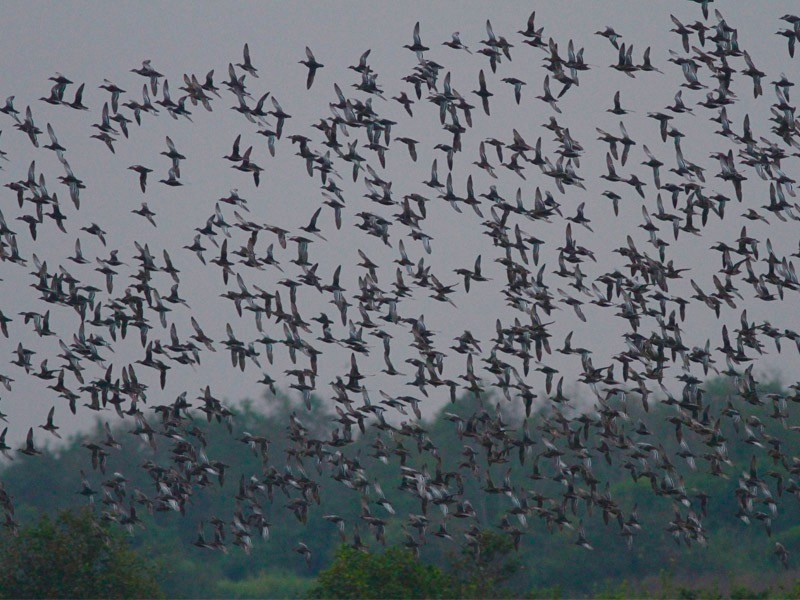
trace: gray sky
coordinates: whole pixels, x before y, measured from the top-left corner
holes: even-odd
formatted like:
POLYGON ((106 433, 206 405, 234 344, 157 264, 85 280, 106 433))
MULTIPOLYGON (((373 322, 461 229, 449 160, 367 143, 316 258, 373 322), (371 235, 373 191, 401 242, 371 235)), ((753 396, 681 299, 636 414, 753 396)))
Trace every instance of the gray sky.
MULTIPOLYGON (((248 203, 250 220, 275 224, 297 233, 321 203, 319 175, 311 179, 286 136, 299 132, 321 142, 321 134, 309 126, 330 115, 336 81, 348 96, 365 98, 350 86, 359 78, 349 69, 366 49, 387 98, 413 88, 402 80, 417 62, 407 49, 416 20, 421 22, 422 41, 433 49, 425 55, 452 73, 452 85, 477 107, 452 171, 457 194, 464 194, 467 175, 473 174, 477 194, 495 182, 502 196, 512 200, 519 186, 529 206, 536 186, 553 192, 569 217, 583 201, 594 232, 572 225, 577 241, 597 252, 598 264, 581 264, 588 281, 625 263, 613 251, 631 234, 640 250, 656 255, 640 225, 642 204, 655 211, 655 188, 641 148, 644 143, 670 168, 676 165, 671 142, 664 145, 648 112, 664 110, 684 80, 679 67, 667 62, 670 48, 683 53, 669 17, 672 10, 686 25, 702 17, 694 2, 609 2, 537 3, 537 25, 558 42, 562 56, 571 38, 592 67, 560 103, 562 116, 534 97, 542 93, 542 51, 524 46, 516 30, 523 29, 532 4, 511 2, 492 8, 483 3, 134 3, 5 3, 0 45, 0 96, 14 95, 17 109, 31 105, 37 127, 51 122, 75 172, 86 184, 77 213, 56 178, 62 172, 54 153, 34 148, 6 115, 0 115, 0 147, 10 158, 0 173, 3 183, 25 178, 31 159, 48 178, 48 190, 57 192, 68 218, 65 236, 49 220, 34 244, 26 233, 12 191, 4 190, 3 212, 27 259, 35 252, 54 271, 59 263, 83 281, 105 287, 95 264, 78 266, 64 260, 79 236, 87 258, 107 257, 110 249, 120 249, 120 258, 131 265, 135 242, 148 243, 155 257, 166 247, 181 272, 181 294, 192 307, 171 312, 182 339, 190 335, 189 314, 194 315, 213 339, 224 339, 226 322, 245 340, 257 337, 252 318, 239 319, 231 304, 218 296, 225 291, 218 269, 202 267, 192 253, 181 249, 214 211, 215 202, 236 187, 248 203), (255 98, 269 90, 291 116, 273 159, 256 128, 231 109, 236 99, 225 91, 211 113, 192 106, 194 122, 144 115, 142 127, 132 127, 130 140, 119 139, 114 156, 91 135, 108 94, 96 88, 107 77, 128 91, 123 100, 140 97, 144 79, 130 72, 146 58, 168 78, 175 98, 185 72, 202 76, 213 67, 218 86, 227 76, 227 64, 240 62, 245 41, 261 77, 245 80, 255 98), (529 165, 526 182, 500 166, 497 183, 474 166, 480 141, 490 136, 509 142, 515 127, 531 145, 541 135, 546 154, 557 148, 551 133, 542 127, 554 115, 585 148, 580 170, 588 189, 559 194, 550 180, 529 165), (597 140, 596 126, 616 134, 620 118, 605 112, 618 89, 624 106, 636 112, 623 117, 628 132, 638 142, 621 174, 635 173, 648 184, 644 203, 627 185, 604 183, 606 146, 597 140), (635 60, 651 45, 653 63, 665 73, 639 73, 634 80, 608 68, 618 57, 608 41, 592 33, 611 24, 634 49, 635 60), (513 42, 512 62, 504 61, 492 75, 486 57, 454 51, 441 45, 455 30, 472 50, 478 50, 489 17, 495 32, 513 42), (43 103, 55 71, 86 85, 84 113, 43 103), (264 171, 260 188, 222 159, 239 133, 264 171), (166 134, 187 157, 180 170, 184 187, 172 189, 157 182, 167 173, 166 134), (304 46, 309 45, 323 65, 310 92, 305 90, 304 46), (474 94, 482 68, 492 93, 490 119, 484 115, 474 94), (154 169, 145 196, 128 166, 139 163, 154 169), (157 214, 157 230, 131 212, 144 199, 157 214), (93 221, 108 232, 108 249, 79 229, 93 221), (623 196, 621 215, 616 219, 601 191, 612 188, 623 196), (514 103, 512 88, 499 80, 514 76, 526 81, 520 107, 514 103)), ((370 204, 362 181, 353 184, 346 164, 338 163, 347 204, 342 231, 336 231, 327 206, 318 221, 328 242, 316 241, 309 252, 326 283, 339 263, 350 295, 357 290, 357 248, 381 265, 379 285, 386 291, 394 277, 397 242, 403 236, 412 261, 423 257, 444 284, 459 283, 452 307, 432 301, 422 289, 400 305, 403 316, 425 315, 439 349, 446 352, 452 338, 468 328, 488 347, 497 317, 507 324, 520 314, 505 307, 500 291, 506 275, 493 260, 499 256, 472 211, 457 215, 446 202, 432 200, 423 229, 434 238, 431 256, 396 223, 391 230, 392 249, 355 228, 357 211, 368 210, 389 217, 399 210, 370 204), (493 279, 466 294, 453 269, 470 266, 481 253, 485 274, 493 279)), ((767 135, 773 80, 783 71, 793 78, 798 58, 790 63, 784 39, 773 34, 796 3, 716 2, 765 77, 765 97, 753 100, 750 79, 737 75, 733 88, 740 100, 727 110, 737 132, 746 113, 757 135, 767 135)), ((748 170, 744 206, 730 202, 725 220, 712 222, 700 237, 681 235, 676 243, 665 226, 662 233, 676 266, 692 270, 669 289, 673 295, 691 295, 689 275, 708 292, 721 258, 708 247, 721 239, 733 246, 743 222, 755 238, 770 239, 779 257, 797 251, 797 222, 750 223, 738 217, 744 209, 768 203, 768 186, 748 170)), ((432 147, 451 139, 439 126, 437 108, 422 98, 410 119, 397 102, 372 100, 380 115, 397 122, 391 134, 419 139, 419 162, 412 163, 403 145, 393 141, 383 176, 393 181, 394 198, 415 192, 433 196, 421 182, 429 177, 431 161, 438 156, 440 179, 446 179, 445 155, 432 147)), ((52 326, 68 344, 79 323, 75 312, 38 301, 29 268, 0 262, 4 290, 3 311, 12 318, 10 339, 0 338, 0 357, 11 359, 18 342, 36 351, 34 366, 49 357, 49 367, 59 364, 57 336, 40 340, 16 313, 52 309, 52 326)), ((150 402, 168 402, 185 389, 193 396, 206 384, 230 400, 261 395, 260 374, 250 363, 244 374, 232 368, 222 345, 214 356, 204 352, 200 369, 174 365, 162 396, 156 374, 137 368, 150 385, 150 402)), ((83 410, 72 418, 65 402, 14 365, 2 365, 0 371, 15 379, 14 392, 1 395, 0 410, 10 415, 9 442, 21 439, 31 424, 41 424, 53 403, 66 432, 94 423, 95 415, 83 410)), ((752 321, 770 320, 777 327, 797 328, 796 299, 789 291, 785 303, 753 301, 752 288, 740 286, 745 300, 716 320, 706 306, 691 303, 683 339, 686 346, 719 345, 721 323, 735 329, 743 307, 752 321)), ((612 310, 586 306, 586 324, 565 305, 550 318, 554 350, 573 329, 575 345, 591 348, 597 366, 625 348, 620 336, 626 325, 612 310)), ((707 192, 734 196, 730 184, 715 178, 720 165, 708 155, 734 147, 713 134, 712 112, 697 107, 695 115, 679 115, 672 123, 687 135, 682 145, 686 158, 707 168, 707 192)), ((392 359, 406 377, 383 377, 380 340, 367 335, 374 352, 358 361, 371 392, 412 393, 403 383, 413 378, 406 328, 395 327, 392 359)), ((524 231, 545 240, 541 259, 552 272, 567 222, 558 219, 551 224, 519 221, 524 231)), ((332 378, 349 370, 350 351, 321 345, 319 395, 328 397, 332 378)), ((271 289, 285 276, 296 277, 294 243, 276 255, 288 272, 240 270, 248 285, 271 289)), ((789 382, 798 361, 792 345, 778 357, 770 344, 756 371, 782 373, 789 382)), ((323 310, 336 319, 336 309, 314 290, 300 288, 299 304, 306 321, 323 310)), ((115 369, 144 356, 136 334, 114 347, 115 369)), ((568 375, 578 373, 579 360, 554 353, 544 361, 568 375)), ((280 347, 273 367, 261 356, 263 369, 281 382, 289 361, 280 347)), ((449 358, 445 375, 454 378, 465 371, 463 356, 449 358)), ((113 295, 122 294, 132 271, 121 266, 113 295)), ((428 414, 446 398, 446 391, 433 391, 424 411, 428 414)), ((231 230, 230 250, 246 244, 247 234, 231 230)), ((686 104, 702 99, 706 91, 683 90, 686 104)), ((169 339, 153 314, 152 338, 169 339)), ((544 379, 533 370, 527 382, 540 390, 544 379)), ((553 293, 568 282, 548 274, 553 293)), ((169 293, 169 276, 157 274, 160 290, 169 293)), ((283 338, 281 328, 269 323, 268 334, 283 338)), ((87 381, 102 374, 100 367, 87 370, 87 381)), ((363 130, 339 141, 364 140, 363 130)), ((334 336, 347 336, 337 319, 334 336)), ((714 87, 706 69, 700 80, 714 87)))

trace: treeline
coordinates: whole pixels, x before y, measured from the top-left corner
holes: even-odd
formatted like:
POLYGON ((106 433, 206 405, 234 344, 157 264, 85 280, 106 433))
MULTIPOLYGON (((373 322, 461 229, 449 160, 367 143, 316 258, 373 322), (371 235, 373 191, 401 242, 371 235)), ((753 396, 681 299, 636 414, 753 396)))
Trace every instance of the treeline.
MULTIPOLYGON (((513 482, 525 482, 540 495, 564 494, 564 483, 540 475, 548 471, 545 458, 535 461, 542 443, 526 456, 509 456, 508 462, 486 466, 484 460, 477 478, 464 473, 464 496, 472 501, 480 528, 493 532, 513 549, 501 559, 513 562, 514 567, 492 593, 516 596, 617 594, 621 589, 638 596, 668 588, 727 594, 743 588, 755 594, 768 582, 783 595, 790 594, 800 555, 800 507, 794 494, 784 490, 777 514, 770 519, 769 536, 763 522, 744 523, 737 515, 736 490, 741 472, 749 468, 752 453, 727 422, 723 425, 733 466, 722 477, 680 466, 687 494, 704 498, 708 546, 678 544, 667 527, 675 509, 676 499, 658 493, 646 477, 634 482, 612 448, 608 465, 600 451, 591 454, 593 472, 627 514, 638 507, 639 525, 631 547, 615 521, 605 524, 601 514, 587 514, 580 502, 573 522, 582 521, 590 550, 578 545, 578 532, 567 526, 549 532, 545 523, 533 516, 513 525, 523 531, 517 552, 500 519, 512 506, 508 493, 493 493, 510 468, 513 482), (789 570, 785 570, 773 552, 777 540, 790 552, 789 570)), ((439 506, 429 506, 430 527, 425 533, 425 543, 416 548, 417 530, 410 530, 406 515, 420 513, 419 502, 400 488, 399 457, 391 454, 383 464, 375 438, 388 435, 371 427, 346 448, 348 457, 358 457, 373 483, 378 480, 397 516, 390 515, 373 492, 365 495, 325 476, 317 477, 322 504, 311 503, 304 524, 287 507, 290 498, 277 488, 264 510, 270 525, 267 540, 253 535, 253 548, 249 555, 229 541, 224 553, 196 546, 199 522, 231 521, 237 509, 236 491, 243 478, 262 477, 267 463, 279 470, 298 469, 297 463, 287 459, 287 425, 293 412, 310 431, 328 431, 331 416, 318 401, 310 413, 281 397, 239 404, 230 433, 225 423, 207 422, 204 414, 195 414, 196 426, 207 443, 206 456, 227 465, 224 478, 194 494, 182 515, 172 511, 149 513, 143 505, 134 505, 142 522, 131 525, 130 547, 153 560, 166 597, 297 597, 319 588, 317 575, 336 565, 342 543, 337 524, 321 517, 333 514, 345 519, 348 545, 363 510, 362 495, 372 513, 386 519, 386 546, 419 552, 420 563, 450 574, 463 559, 462 542, 472 519, 448 518, 448 533, 454 540, 434 535, 442 516, 439 506), (245 432, 266 437, 268 460, 246 443, 245 432), (310 549, 309 561, 291 550, 301 541, 310 549)), ((145 496, 155 492, 155 481, 142 464, 169 464, 170 440, 158 438, 156 451, 130 432, 132 426, 122 422, 111 430, 121 448, 110 452, 103 472, 92 468, 90 440, 105 440, 106 432, 99 422, 93 435, 75 437, 31 461, 19 456, 0 473, 5 490, 14 500, 17 521, 24 525, 78 504, 90 504, 82 492, 80 470, 84 470, 94 495, 92 508, 100 520, 114 521, 102 483, 120 473, 129 499, 139 490, 145 496)), ((458 470, 466 440, 460 438, 457 425, 446 414, 471 415, 478 407, 478 399, 464 396, 424 424, 426 442, 435 445, 444 470, 458 470)), ((668 405, 655 404, 645 418, 653 446, 674 457, 679 450, 668 405)), ((434 472, 438 465, 431 460, 430 448, 423 452, 407 442, 406 464, 434 472)), ((711 405, 725 405, 730 390, 723 379, 704 385, 711 405)), ((361 538, 378 555, 384 550, 362 521, 361 538)), ((784 453, 795 456, 800 449, 784 431, 784 453)), ((768 480, 779 473, 761 459, 757 466, 768 480)), ((510 412, 503 417, 511 427, 519 428, 522 416, 510 412)), ((640 405, 627 407, 632 422, 645 416, 640 405)), ((548 415, 539 413, 527 419, 531 431, 548 415)), ((309 477, 317 476, 314 463, 305 462, 309 477)), ((483 400, 487 410, 495 410, 494 401, 483 400)), ((763 418, 765 430, 779 426, 763 418)))

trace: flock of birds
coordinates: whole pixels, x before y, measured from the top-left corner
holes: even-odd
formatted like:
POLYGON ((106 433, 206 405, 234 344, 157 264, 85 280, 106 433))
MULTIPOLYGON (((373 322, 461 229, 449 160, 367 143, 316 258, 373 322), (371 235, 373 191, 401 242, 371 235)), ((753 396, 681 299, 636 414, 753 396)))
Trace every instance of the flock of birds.
MULTIPOLYGON (((467 46, 457 32, 442 45, 482 63, 473 91, 455 89, 447 66, 433 61, 418 22, 406 47, 416 64, 390 97, 365 51, 355 66, 355 93, 336 86, 329 113, 304 134, 291 130, 291 116, 271 93, 253 89, 260 75, 245 44, 242 62, 228 65, 227 79, 184 74, 178 93, 148 59, 132 72, 144 79, 140 96, 104 79, 105 104, 85 106, 84 87, 57 73, 43 102, 66 111, 92 111, 97 117, 92 136, 112 152, 140 127, 214 112, 224 95, 233 99, 246 131, 234 135, 226 161, 257 188, 267 176, 261 162, 289 143, 321 188, 320 203, 306 225, 295 230, 257 220, 238 190, 221 199, 183 247, 157 250, 136 242, 134 253, 115 248, 106 256, 85 254, 84 246, 113 242, 97 222, 80 227, 74 253, 55 267, 37 258, 35 244, 69 228, 92 186, 75 173, 53 126, 36 118, 36 105, 21 109, 9 96, 0 114, 39 151, 54 152, 63 168, 56 180, 67 189, 71 205, 49 186, 53 179, 31 163, 26 176, 4 183, 10 194, 0 214, 0 256, 5 272, 18 279, 27 271, 38 298, 20 315, 0 314, 4 338, 34 334, 61 348, 57 358, 43 358, 20 341, 0 382, 9 390, 32 376, 43 381, 71 412, 112 410, 135 425, 130 432, 151 446, 169 444, 168 463, 145 462, 153 490, 128 490, 124 474, 115 473, 96 487, 82 471, 80 495, 102 497, 103 517, 132 529, 141 522, 136 510, 183 512, 195 493, 223 482, 232 467, 205 453, 206 433, 190 415, 230 423, 234 413, 209 387, 181 393, 174 401, 153 405, 171 370, 195 367, 208 352, 228 352, 234 369, 262 373, 281 351, 294 366, 276 379, 265 373, 259 382, 274 392, 284 379, 312 411, 312 395, 333 389, 331 426, 321 433, 306 427, 299 407, 287 425, 288 450, 282 459, 269 454, 270 440, 256 432, 239 438, 263 460, 263 471, 239 479, 231 518, 213 517, 199 527, 196 546, 225 551, 230 542, 249 552, 255 538, 270 535, 264 508, 281 490, 287 511, 304 524, 320 498, 320 478, 327 476, 362 498, 358 522, 324 513, 347 542, 363 549, 367 532, 382 543, 389 519, 402 519, 406 547, 416 551, 432 535, 479 548, 482 529, 498 529, 519 544, 531 519, 538 518, 551 530, 573 529, 577 546, 592 549, 581 522, 594 509, 631 545, 641 529, 636 509, 625 512, 591 466, 598 458, 651 483, 653 494, 673 500, 674 516, 665 526, 678 543, 706 544, 707 495, 687 491, 683 477, 694 469, 736 479, 737 517, 770 530, 781 496, 800 496, 800 458, 787 453, 784 439, 767 433, 765 423, 775 421, 790 437, 789 405, 800 401, 800 382, 779 393, 765 393, 752 369, 762 354, 800 344, 800 333, 741 315, 738 328, 721 327, 721 344, 689 347, 682 342, 686 306, 705 305, 711 321, 745 301, 795 301, 800 287, 791 255, 747 234, 714 244, 722 265, 709 282, 691 280, 692 297, 669 292, 691 269, 677 267, 669 254, 672 239, 702 235, 707 224, 724 219, 800 221, 793 180, 784 166, 800 155, 800 129, 790 97, 793 84, 784 74, 771 80, 739 43, 737 32, 718 11, 709 17, 707 0, 701 3, 705 19, 685 24, 671 16, 678 47, 666 61, 679 67, 685 79, 670 106, 648 114, 657 124, 650 147, 630 137, 621 121, 618 134, 596 130, 607 148, 604 196, 616 215, 639 203, 650 250, 628 235, 617 264, 601 265, 576 234, 593 228, 584 203, 567 213, 571 191, 584 187, 582 144, 562 119, 562 99, 580 90, 580 79, 591 66, 571 39, 565 48, 530 16, 518 32, 499 35, 487 20, 485 39, 467 46), (500 294, 517 317, 496 322, 496 337, 482 340, 465 330, 454 342, 437 340, 423 317, 403 310, 415 296, 455 306, 453 298, 481 286, 500 294), (580 366, 579 382, 593 400, 579 408, 558 370, 546 363, 555 346, 549 327, 561 308, 583 321, 614 314, 625 322, 624 347, 608 364, 594 364, 592 350, 573 345, 572 333, 555 350, 580 366), (183 252, 220 276, 246 336, 208 337, 180 293, 182 278, 169 253, 183 252), (396 135, 403 125, 380 112, 397 101, 411 120, 422 118, 425 103, 434 103, 443 140, 423 190, 403 194, 384 168, 390 150, 415 162, 421 141, 396 135), (492 243, 453 273, 436 273, 424 258, 434 250, 425 223, 430 211, 451 211, 460 220, 475 219, 492 243), (555 143, 526 141, 521 133, 461 145, 475 119, 490 119, 494 96, 511 92, 530 118, 548 112, 543 126, 555 143), (391 247, 394 264, 378 264, 361 249, 357 287, 346 288, 340 267, 326 274, 318 262, 329 236, 355 235, 360 243, 391 247), (422 404, 472 394, 481 407, 472 414, 446 413, 463 444, 461 457, 442 456, 424 426, 422 404), (398 467, 403 491, 419 502, 418 514, 398 515, 363 459, 347 452, 359 431, 376 430, 373 458, 398 467), (686 113, 718 122, 719 149, 705 167, 689 161, 681 144, 686 113), (679 451, 671 455, 643 421, 631 422, 627 406, 667 404, 679 451), (739 99, 734 91, 773 96, 767 132, 728 119, 728 108, 739 99), (467 479, 480 480, 482 493, 505 495, 508 509, 498 522, 481 522, 464 488, 467 479), (736 392, 725 406, 711 406, 702 384, 710 370, 730 379, 736 392), (540 83, 502 76, 513 55, 544 66, 540 83), (127 365, 113 359, 112 350, 134 329, 141 339, 141 358, 127 365), (320 387, 318 365, 347 350, 350 368, 320 387), (311 294, 335 306, 333 314, 301 315, 297 297, 311 294), (517 460, 533 469, 527 479, 494 481, 491 472, 517 460), (525 229, 564 227, 563 245, 553 249, 525 229), (742 472, 727 456, 730 443, 752 448, 752 461, 742 472), (69 332, 51 329, 51 314, 78 314, 78 328, 69 332), (407 339, 411 355, 398 370, 390 356, 397 339, 407 339), (367 375, 358 362, 382 352, 384 367, 380 376, 367 375), (490 281, 481 266, 491 252, 506 278, 490 281), (343 216, 356 203, 359 234, 342 232, 343 216), (376 388, 390 377, 412 390, 400 396, 376 388), (525 412, 518 428, 504 418, 504 402, 525 412), (742 190, 745 179, 761 183, 767 203, 742 190), (475 166, 461 186, 453 178, 454 163, 475 166), (505 188, 506 169, 520 179, 516 197, 505 188), (560 494, 541 493, 549 482, 559 483, 560 494), (480 188, 480 170, 498 184, 480 188), (121 284, 119 273, 131 263, 131 279, 121 284), (628 161, 648 169, 624 174, 628 161), (364 195, 347 192, 349 176, 364 195), (541 88, 535 104, 526 89, 541 88), (174 315, 190 316, 191 330, 174 315)), ((136 163, 131 188, 146 197, 182 184, 183 151, 166 136, 163 169, 136 163)), ((599 32, 616 58, 610 68, 632 78, 657 77, 665 67, 644 51, 640 62, 624 36, 608 26, 599 32)), ((53 405, 44 424, 29 429, 23 447, 11 448, 0 433, 0 451, 9 461, 40 455, 40 436, 59 436, 53 405)), ((106 462, 120 446, 108 424, 105 438, 84 443, 94 469, 105 473, 106 462)), ((790 56, 800 35, 800 16, 782 17, 790 56)), ((17 529, 12 497, 0 486, 5 527, 17 529)), ((306 47, 307 89, 324 67, 306 47)), ((132 212, 156 227, 158 215, 144 202, 132 212)), ((607 110, 620 118, 629 113, 617 91, 607 110)), ((788 550, 777 542, 773 553, 788 566, 788 550)), ((293 549, 310 562, 311 550, 302 542, 293 549)))

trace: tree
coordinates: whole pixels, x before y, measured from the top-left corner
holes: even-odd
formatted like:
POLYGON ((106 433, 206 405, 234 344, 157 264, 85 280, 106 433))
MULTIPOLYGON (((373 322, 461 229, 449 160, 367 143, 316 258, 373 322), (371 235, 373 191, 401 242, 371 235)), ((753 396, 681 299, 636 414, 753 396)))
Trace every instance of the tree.
POLYGON ((365 553, 348 546, 341 546, 337 552, 333 564, 326 570, 319 573, 316 586, 309 591, 309 598, 443 598, 460 597, 457 586, 453 585, 450 577, 434 566, 422 564, 411 551, 398 547, 390 548, 381 554, 365 553))
POLYGON ((523 565, 517 557, 512 555, 514 543, 508 538, 489 530, 483 530, 477 537, 477 545, 464 546, 458 558, 452 561, 452 570, 460 582, 460 595, 465 598, 495 598, 513 595, 506 587, 515 574, 519 572, 523 565))
POLYGON ((0 598, 150 598, 163 596, 156 580, 153 567, 129 547, 121 533, 113 532, 88 509, 61 512, 55 521, 46 516, 41 517, 37 524, 21 529, 17 537, 7 534, 0 538, 0 598))

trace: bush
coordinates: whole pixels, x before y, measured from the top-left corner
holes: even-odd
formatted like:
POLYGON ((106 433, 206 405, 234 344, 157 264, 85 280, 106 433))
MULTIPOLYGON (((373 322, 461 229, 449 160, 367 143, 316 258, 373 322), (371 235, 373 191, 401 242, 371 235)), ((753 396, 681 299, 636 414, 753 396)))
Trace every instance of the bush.
POLYGON ((326 570, 319 573, 315 587, 309 591, 308 597, 313 598, 444 598, 459 597, 457 586, 452 585, 451 579, 435 566, 422 564, 411 552, 403 548, 391 548, 380 554, 365 553, 347 546, 341 546, 337 552, 333 564, 326 570))

